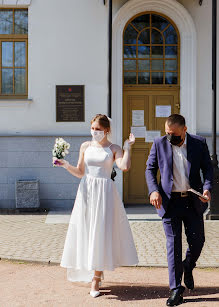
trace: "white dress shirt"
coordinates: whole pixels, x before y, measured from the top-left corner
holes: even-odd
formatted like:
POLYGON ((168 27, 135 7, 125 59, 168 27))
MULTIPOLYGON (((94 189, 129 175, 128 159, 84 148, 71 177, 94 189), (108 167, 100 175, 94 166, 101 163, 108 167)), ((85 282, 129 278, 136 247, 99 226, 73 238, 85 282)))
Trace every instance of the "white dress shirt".
POLYGON ((182 192, 186 191, 190 188, 188 170, 187 149, 187 135, 186 135, 184 143, 179 147, 179 146, 172 145, 173 155, 173 183, 172 192, 182 192))

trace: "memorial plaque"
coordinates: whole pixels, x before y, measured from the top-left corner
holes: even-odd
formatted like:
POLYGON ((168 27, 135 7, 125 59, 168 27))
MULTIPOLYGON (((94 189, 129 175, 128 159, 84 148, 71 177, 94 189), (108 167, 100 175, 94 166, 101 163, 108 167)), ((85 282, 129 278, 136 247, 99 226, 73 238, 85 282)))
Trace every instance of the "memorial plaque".
POLYGON ((56 122, 81 122, 85 121, 84 114, 85 113, 84 108, 84 85, 74 85, 70 86, 66 85, 57 85, 56 88, 56 122))

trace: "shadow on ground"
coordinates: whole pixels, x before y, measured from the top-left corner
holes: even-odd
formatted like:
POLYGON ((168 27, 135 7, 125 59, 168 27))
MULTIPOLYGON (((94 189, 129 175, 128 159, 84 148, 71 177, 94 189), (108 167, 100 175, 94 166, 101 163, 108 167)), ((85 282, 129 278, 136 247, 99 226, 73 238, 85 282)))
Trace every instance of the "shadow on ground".
MULTIPOLYGON (((164 286, 147 285, 143 286, 142 285, 137 285, 117 284, 117 286, 114 285, 105 287, 101 287, 101 295, 107 296, 108 294, 108 299, 110 300, 129 301, 136 300, 138 301, 154 299, 168 298, 170 293, 168 288, 164 286)), ((219 302, 219 296, 216 298, 196 298, 192 299, 191 296, 203 296, 215 294, 219 294, 219 288, 209 287, 198 287, 192 291, 186 290, 184 293, 184 303, 199 302, 219 302), (188 295, 189 299, 185 299, 188 295)))

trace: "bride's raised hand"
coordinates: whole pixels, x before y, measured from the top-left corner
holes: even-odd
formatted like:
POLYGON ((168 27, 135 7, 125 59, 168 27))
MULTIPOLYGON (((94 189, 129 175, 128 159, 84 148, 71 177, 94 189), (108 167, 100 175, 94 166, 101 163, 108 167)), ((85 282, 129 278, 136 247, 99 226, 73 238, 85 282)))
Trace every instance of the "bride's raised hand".
POLYGON ((128 141, 128 143, 130 146, 134 144, 135 142, 135 138, 134 134, 130 133, 129 138, 127 141, 128 141))
POLYGON ((127 139, 124 143, 123 149, 125 150, 129 150, 131 146, 135 143, 135 138, 134 134, 130 133, 129 138, 130 139, 127 139))

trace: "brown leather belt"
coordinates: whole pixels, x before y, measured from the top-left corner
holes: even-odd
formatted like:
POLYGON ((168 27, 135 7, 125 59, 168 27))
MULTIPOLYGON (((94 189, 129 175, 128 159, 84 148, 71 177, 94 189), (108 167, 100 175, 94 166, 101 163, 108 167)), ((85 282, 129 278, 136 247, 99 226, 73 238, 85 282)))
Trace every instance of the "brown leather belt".
POLYGON ((187 197, 189 196, 189 192, 188 191, 184 191, 182 192, 173 192, 171 193, 171 197, 175 198, 179 198, 184 197, 182 198, 187 197))

